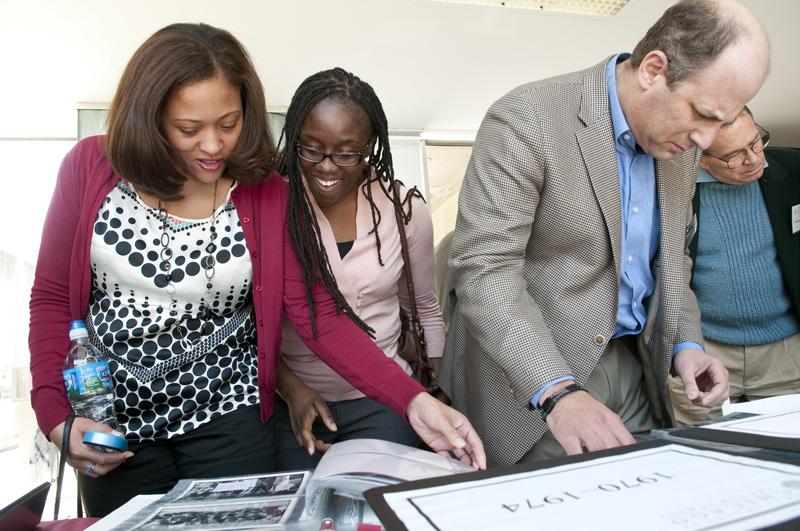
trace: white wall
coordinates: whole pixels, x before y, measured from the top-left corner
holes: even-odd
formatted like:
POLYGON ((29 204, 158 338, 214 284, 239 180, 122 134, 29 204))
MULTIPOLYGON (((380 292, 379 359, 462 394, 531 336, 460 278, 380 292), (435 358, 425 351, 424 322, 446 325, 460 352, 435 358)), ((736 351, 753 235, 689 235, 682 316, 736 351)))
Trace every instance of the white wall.
MULTIPOLYGON (((109 101, 123 66, 137 46, 156 29, 175 21, 203 21, 232 30, 249 48, 265 84, 269 104, 285 106, 301 79, 318 70, 341 64, 372 83, 384 102, 392 129, 476 129, 488 105, 514 85, 591 65, 613 52, 631 49, 646 29, 672 1, 668 0, 633 0, 614 18, 594 18, 472 7, 448 7, 426 0, 194 0, 0 0, 0 55, 2 70, 0 89, 0 137, 74 137, 76 102, 109 101)), ((800 16, 800 3, 796 0, 744 0, 765 24, 773 43, 773 73, 752 105, 760 122, 773 132, 777 142, 800 145, 800 109, 794 95, 799 82, 796 55, 800 47, 800 33, 795 29, 800 16)))

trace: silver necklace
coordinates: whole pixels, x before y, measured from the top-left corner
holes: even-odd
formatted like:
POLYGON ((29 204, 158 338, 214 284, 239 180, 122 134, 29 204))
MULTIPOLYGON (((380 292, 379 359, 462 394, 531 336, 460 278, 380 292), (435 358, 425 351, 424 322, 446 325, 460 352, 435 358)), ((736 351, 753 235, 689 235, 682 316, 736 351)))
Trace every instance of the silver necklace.
POLYGON ((175 295, 176 290, 171 273, 173 252, 169 245, 171 237, 168 231, 168 221, 167 202, 159 202, 158 218, 161 222, 160 255, 161 260, 159 267, 166 276, 167 283, 164 289, 170 297, 169 317, 173 319, 181 348, 186 352, 190 351, 199 343, 206 333, 212 314, 210 306, 216 262, 214 256, 217 247, 215 243, 217 238, 216 225, 217 221, 216 212, 217 182, 215 182, 213 199, 211 212, 210 241, 205 248, 206 253, 205 262, 201 261, 206 282, 206 290, 200 301, 199 314, 202 321, 197 337, 193 340, 189 339, 189 333, 184 321, 189 317, 187 313, 178 320, 178 304, 175 295))

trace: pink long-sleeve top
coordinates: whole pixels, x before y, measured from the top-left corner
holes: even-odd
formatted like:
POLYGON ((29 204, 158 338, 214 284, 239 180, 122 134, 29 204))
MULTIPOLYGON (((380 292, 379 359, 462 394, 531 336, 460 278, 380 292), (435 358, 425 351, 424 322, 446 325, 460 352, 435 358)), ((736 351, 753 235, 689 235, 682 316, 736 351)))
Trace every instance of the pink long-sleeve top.
MULTIPOLYGON (((360 187, 358 192, 356 222, 356 237, 351 250, 341 259, 330 223, 311 197, 330 264, 340 290, 352 308, 375 332, 375 342, 384 353, 407 373, 411 372, 408 363, 396 354, 401 327, 399 312, 401 306, 408 311, 410 306, 406 279, 403 273, 403 261, 400 238, 393 205, 374 176, 370 183, 373 198, 381 214, 378 232, 380 238, 383 267, 379 262, 370 206, 360 187)), ((428 357, 441 357, 445 338, 443 321, 435 289, 433 231, 430 212, 421 198, 415 197, 411 200, 412 216, 406 230, 417 307, 427 342, 428 357)), ((281 349, 285 362, 302 381, 318 392, 328 401, 350 400, 364 396, 311 351, 292 328, 289 319, 284 319, 281 349)))
MULTIPOLYGON (((410 401, 423 389, 391 360, 343 313, 337 311, 334 301, 321 285, 313 286, 317 309, 317 338, 313 337, 303 275, 287 231, 286 220, 287 185, 278 174, 274 173, 258 185, 237 187, 230 195, 239 215, 253 269, 253 298, 258 346, 258 384, 262 421, 271 417, 276 383, 275 366, 281 340, 281 322, 284 314, 307 346, 331 367, 364 393, 403 415, 410 401)), ((71 413, 61 372, 69 348, 68 325, 71 320, 82 319, 86 316, 91 286, 90 248, 93 224, 101 203, 120 178, 113 170, 104 155, 103 137, 91 137, 78 143, 63 160, 45 223, 31 297, 29 344, 33 385, 31 400, 41 430, 47 435, 71 413)))

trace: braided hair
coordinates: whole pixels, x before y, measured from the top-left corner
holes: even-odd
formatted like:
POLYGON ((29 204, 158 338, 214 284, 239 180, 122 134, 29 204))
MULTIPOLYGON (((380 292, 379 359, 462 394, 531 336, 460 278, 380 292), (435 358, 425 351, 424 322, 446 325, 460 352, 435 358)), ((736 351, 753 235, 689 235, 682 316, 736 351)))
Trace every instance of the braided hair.
POLYGON ((373 227, 370 232, 375 237, 379 264, 383 266, 380 237, 377 229, 381 219, 381 214, 373 198, 371 183, 377 179, 382 190, 393 204, 406 225, 412 217, 411 197, 423 197, 415 186, 401 199, 395 185, 394 173, 388 135, 388 124, 381 102, 370 85, 351 73, 339 67, 314 74, 302 82, 295 93, 287 111, 285 123, 279 144, 283 146, 279 159, 279 171, 289 180, 288 222, 290 236, 304 272, 307 299, 310 307, 313 333, 316 337, 316 306, 312 290, 313 285, 320 281, 335 300, 338 309, 345 312, 349 317, 372 337, 374 332, 364 321, 357 316, 339 290, 324 246, 315 212, 304 185, 297 154, 296 147, 299 143, 302 126, 307 117, 317 104, 324 100, 331 99, 353 103, 361 107, 369 118, 371 127, 371 134, 376 140, 373 144, 371 153, 365 155, 372 170, 368 174, 360 190, 370 205, 373 227))

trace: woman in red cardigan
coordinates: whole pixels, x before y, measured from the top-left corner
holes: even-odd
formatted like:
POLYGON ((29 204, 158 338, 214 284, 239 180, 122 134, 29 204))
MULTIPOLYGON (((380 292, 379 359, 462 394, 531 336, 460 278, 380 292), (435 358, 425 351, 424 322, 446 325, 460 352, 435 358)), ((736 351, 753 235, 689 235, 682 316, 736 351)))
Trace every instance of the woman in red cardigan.
POLYGON ((71 413, 61 373, 69 347, 68 322, 83 319, 93 344, 110 357, 117 418, 132 452, 104 454, 82 444, 85 431, 109 431, 107 426, 76 417, 68 442, 70 464, 80 471, 79 481, 89 515, 103 516, 136 494, 166 492, 180 478, 262 473, 275 469, 275 443, 272 410, 282 314, 286 314, 302 339, 322 359, 364 393, 405 416, 423 440, 436 450, 450 450, 479 467, 486 467, 482 444, 466 418, 430 397, 392 361, 387 358, 339 306, 336 286, 308 285, 288 234, 286 216, 287 186, 277 173, 269 173, 274 156, 261 84, 245 50, 228 32, 202 24, 175 24, 158 31, 139 48, 127 66, 110 109, 107 136, 84 139, 64 159, 45 225, 31 300, 30 352, 33 381, 32 402, 41 429, 55 444, 61 444, 65 420, 71 413))

